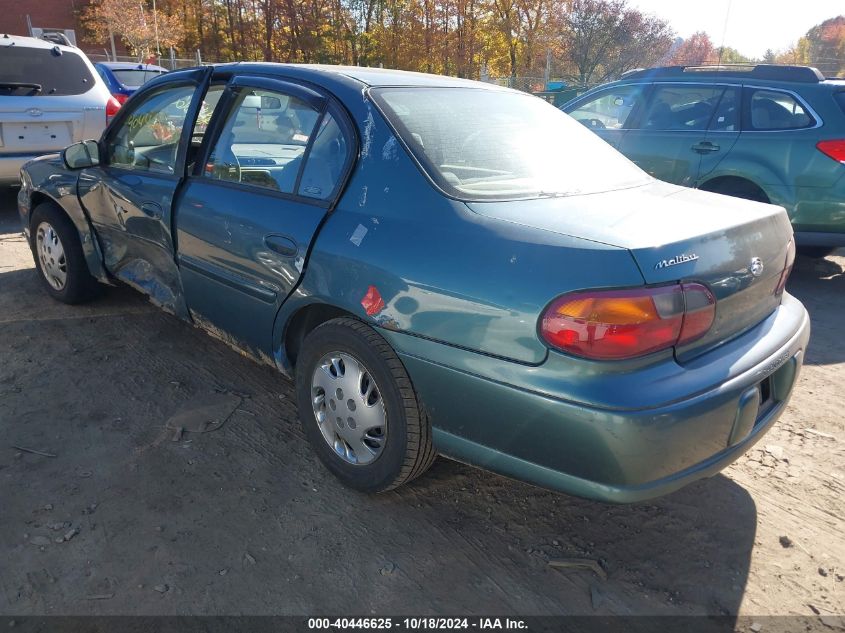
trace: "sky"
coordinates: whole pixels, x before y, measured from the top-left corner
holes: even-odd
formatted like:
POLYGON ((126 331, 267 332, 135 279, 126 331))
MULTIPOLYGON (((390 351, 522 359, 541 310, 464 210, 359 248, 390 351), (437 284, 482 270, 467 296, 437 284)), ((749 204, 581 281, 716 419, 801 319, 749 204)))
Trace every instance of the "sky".
POLYGON ((845 2, 841 0, 802 0, 794 3, 790 0, 707 0, 696 2, 688 0, 628 0, 629 5, 667 20, 679 37, 687 38, 698 30, 707 32, 716 46, 720 46, 724 32, 724 45, 731 47, 750 57, 761 58, 769 47, 776 52, 787 48, 794 43, 811 28, 826 19, 845 13, 845 2))

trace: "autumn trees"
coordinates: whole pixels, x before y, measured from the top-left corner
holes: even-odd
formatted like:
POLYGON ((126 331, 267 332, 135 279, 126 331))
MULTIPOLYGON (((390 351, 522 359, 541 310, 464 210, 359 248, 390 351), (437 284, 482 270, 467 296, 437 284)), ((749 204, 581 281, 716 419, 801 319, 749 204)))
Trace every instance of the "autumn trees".
POLYGON ((561 28, 557 36, 562 57, 569 62, 571 78, 580 85, 589 85, 606 81, 634 68, 654 65, 666 54, 673 42, 673 33, 665 21, 626 6, 624 0, 572 0, 565 9, 560 17, 561 28))
POLYGON ((136 0, 132 2, 125 0, 99 0, 89 6, 83 18, 86 27, 97 37, 104 41, 114 36, 120 37, 132 52, 143 57, 159 50, 178 45, 184 37, 184 22, 174 13, 153 12, 146 2, 136 0))
POLYGON ((579 81, 601 80, 632 67, 654 62, 671 44, 671 32, 664 22, 626 6, 625 0, 158 0, 154 21, 151 0, 92 0, 83 17, 87 27, 105 42, 110 32, 120 37, 134 55, 142 56, 173 46, 183 57, 200 48, 206 57, 221 61, 239 59, 383 66, 477 78, 484 71, 495 76, 543 76, 548 54, 555 63, 553 74, 579 81), (153 31, 157 23, 158 41, 153 31))
MULTIPOLYGON (((345 64, 388 67, 477 78, 482 75, 542 78, 550 59, 551 75, 579 84, 594 84, 611 79, 630 69, 664 63, 689 64, 750 61, 732 48, 717 49, 706 33, 697 33, 681 42, 664 20, 637 10, 622 0, 156 0, 155 17, 152 11, 153 0, 91 0, 83 21, 106 43, 108 32, 118 35, 138 57, 173 46, 180 57, 191 57, 198 48, 205 57, 216 61, 241 60, 345 64)), ((780 62, 805 63, 819 59, 825 73, 845 73, 845 16, 815 26, 793 49, 773 58, 780 62)))
POLYGON ((774 58, 777 63, 802 64, 810 64, 816 67, 827 77, 845 77, 845 16, 839 16, 827 20, 813 27, 793 46, 774 58))

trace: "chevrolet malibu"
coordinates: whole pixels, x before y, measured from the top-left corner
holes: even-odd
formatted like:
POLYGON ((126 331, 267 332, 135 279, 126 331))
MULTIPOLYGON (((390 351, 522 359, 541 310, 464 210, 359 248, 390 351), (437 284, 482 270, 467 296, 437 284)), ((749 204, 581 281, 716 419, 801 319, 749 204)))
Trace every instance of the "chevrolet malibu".
POLYGON ((23 167, 18 208, 45 291, 61 302, 76 303, 92 298, 101 284, 130 284, 161 307, 295 380, 300 420, 316 455, 344 484, 363 491, 386 491, 421 475, 439 454, 559 491, 611 502, 633 502, 667 493, 724 468, 760 439, 782 413, 798 375, 809 336, 808 313, 784 288, 795 256, 790 222, 783 208, 674 186, 655 180, 567 115, 531 95, 465 80, 376 69, 248 63, 177 71, 147 83, 118 114, 99 140, 81 142, 23 167))

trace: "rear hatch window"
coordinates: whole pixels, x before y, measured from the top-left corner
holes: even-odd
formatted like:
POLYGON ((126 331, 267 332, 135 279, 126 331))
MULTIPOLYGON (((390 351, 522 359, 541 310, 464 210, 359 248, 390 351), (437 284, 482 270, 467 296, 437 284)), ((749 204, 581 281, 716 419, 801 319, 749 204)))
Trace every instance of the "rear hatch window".
POLYGON ((95 82, 90 70, 80 55, 56 48, 52 49, 31 48, 20 46, 3 46, 0 55, 0 96, 17 96, 23 98, 29 96, 59 96, 83 94, 91 89, 95 82))
POLYGON ((110 69, 120 84, 128 88, 136 88, 141 86, 148 81, 159 76, 163 73, 159 70, 145 69, 110 69))

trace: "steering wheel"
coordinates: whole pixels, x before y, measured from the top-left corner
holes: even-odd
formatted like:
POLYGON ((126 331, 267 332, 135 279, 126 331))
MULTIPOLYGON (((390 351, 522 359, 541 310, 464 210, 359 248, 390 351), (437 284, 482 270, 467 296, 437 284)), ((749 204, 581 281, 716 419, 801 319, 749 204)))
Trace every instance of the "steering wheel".
POLYGON ((606 127, 604 123, 600 120, 595 118, 591 118, 587 119, 578 119, 578 121, 587 127, 591 129, 605 129, 606 127))

